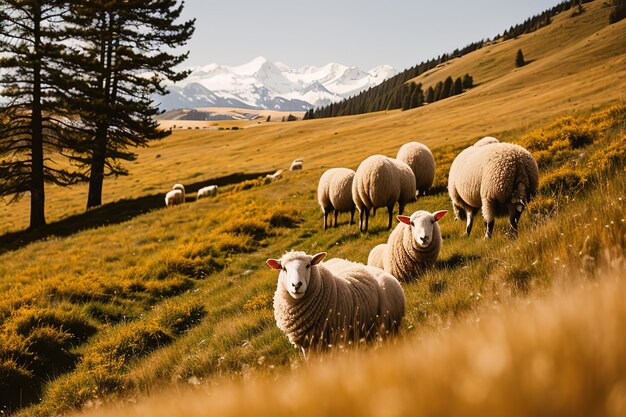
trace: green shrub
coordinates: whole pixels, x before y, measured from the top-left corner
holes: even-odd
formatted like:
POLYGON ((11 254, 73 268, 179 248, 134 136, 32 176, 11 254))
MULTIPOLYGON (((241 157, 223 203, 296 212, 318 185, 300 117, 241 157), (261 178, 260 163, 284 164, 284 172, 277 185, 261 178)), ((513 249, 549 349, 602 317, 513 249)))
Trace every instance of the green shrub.
POLYGON ((573 169, 565 167, 562 167, 542 177, 540 181, 540 190, 542 194, 557 195, 570 195, 574 193, 582 187, 586 181, 584 177, 573 169))
POLYGON ((201 322, 207 313, 204 306, 198 303, 193 302, 180 305, 167 303, 160 311, 156 321, 159 326, 173 335, 177 336, 187 331, 201 322))

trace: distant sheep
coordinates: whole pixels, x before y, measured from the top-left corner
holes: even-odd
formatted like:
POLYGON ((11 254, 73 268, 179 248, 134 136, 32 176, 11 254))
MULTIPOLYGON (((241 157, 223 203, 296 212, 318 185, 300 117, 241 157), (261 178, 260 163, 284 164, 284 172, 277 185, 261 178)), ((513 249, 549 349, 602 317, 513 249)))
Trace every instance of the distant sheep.
POLYGON ((320 178, 318 186, 318 202, 324 215, 324 230, 327 230, 327 221, 328 215, 334 211, 334 226, 337 227, 337 221, 338 213, 343 212, 351 212, 350 224, 354 223, 354 216, 356 208, 352 198, 352 187, 355 171, 347 168, 333 168, 324 172, 320 178))
POLYGON ((289 340, 294 346, 303 350, 310 348, 323 349, 332 345, 357 341, 363 338, 383 337, 397 332, 405 312, 405 297, 399 282, 392 276, 379 269, 341 259, 332 259, 325 263, 320 262, 326 256, 324 252, 311 256, 303 252, 292 251, 283 255, 281 259, 268 259, 266 263, 272 268, 280 271, 277 287, 274 297, 274 313, 277 325, 288 336, 289 340))
POLYGON ((520 146, 508 143, 492 143, 487 145, 479 146, 474 145, 461 152, 453 162, 450 171, 448 182, 448 189, 455 214, 455 218, 467 219, 466 230, 466 235, 470 235, 474 217, 481 208, 483 216, 487 226, 485 238, 491 237, 493 230, 495 217, 508 215, 513 234, 517 235, 518 223, 522 213, 526 206, 537 193, 538 185, 538 167, 536 161, 528 151, 520 146))
POLYGON ((406 163, 381 155, 374 155, 365 159, 359 166, 356 172, 352 188, 352 196, 355 204, 360 213, 359 227, 362 232, 367 232, 370 210, 382 207, 387 207, 389 219, 388 230, 392 225, 393 209, 397 201, 399 205, 399 213, 402 214, 407 203, 415 199, 415 177, 411 169, 406 163))
POLYGON ((303 168, 303 161, 301 160, 294 160, 291 165, 290 167, 290 171, 298 170, 302 170, 303 168))
POLYGON ((435 175, 435 161, 432 153, 429 148, 422 144, 417 142, 410 142, 401 146, 398 152, 396 159, 406 163, 411 169, 415 177, 417 194, 424 194, 432 185, 435 175))
POLYGON ((399 280, 407 282, 421 277, 427 270, 435 264, 442 245, 441 233, 437 222, 448 212, 444 210, 432 213, 421 210, 415 212, 410 216, 398 216, 399 223, 391 234, 386 244, 380 244, 373 248, 368 258, 368 265, 382 268, 399 280))
POLYGON ((198 199, 206 197, 213 197, 217 196, 218 190, 218 186, 216 185, 211 185, 202 188, 197 191, 197 195, 196 199, 198 199))
POLYGON ((184 195, 182 191, 178 189, 176 189, 168 192, 165 196, 165 202, 166 206, 168 206, 179 205, 184 203, 184 195))
POLYGON ((182 193, 183 199, 182 197, 182 202, 185 202, 185 188, 182 184, 176 183, 172 188, 172 190, 180 190, 182 193))
POLYGON ((267 174, 266 177, 267 178, 271 181, 275 181, 282 178, 282 175, 284 171, 283 169, 280 169, 278 170, 272 174, 267 174))

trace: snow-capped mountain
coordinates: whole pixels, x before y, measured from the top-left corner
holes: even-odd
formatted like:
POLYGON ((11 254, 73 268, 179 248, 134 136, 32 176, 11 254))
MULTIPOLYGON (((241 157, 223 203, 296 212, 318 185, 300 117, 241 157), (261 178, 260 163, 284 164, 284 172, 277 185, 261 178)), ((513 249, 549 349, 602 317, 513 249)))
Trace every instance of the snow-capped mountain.
POLYGON ((188 78, 183 81, 168 87, 170 94, 155 97, 155 102, 164 110, 179 108, 212 107, 234 107, 256 109, 271 109, 287 111, 300 111, 315 107, 323 106, 353 95, 378 84, 398 73, 395 69, 388 65, 383 65, 366 72, 356 67, 333 63, 320 67, 308 65, 298 69, 294 69, 281 62, 274 63, 262 57, 257 57, 248 63, 238 66, 229 66, 214 64, 193 68, 188 78))

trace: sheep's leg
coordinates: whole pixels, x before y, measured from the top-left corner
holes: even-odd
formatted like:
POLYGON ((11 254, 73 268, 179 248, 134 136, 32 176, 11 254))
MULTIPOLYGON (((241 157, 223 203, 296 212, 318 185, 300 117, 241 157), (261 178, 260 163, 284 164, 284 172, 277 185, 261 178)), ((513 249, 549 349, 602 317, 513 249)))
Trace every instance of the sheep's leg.
POLYGON ((404 210, 405 208, 405 204, 399 203, 399 215, 403 215, 404 210))
POLYGON ((363 228, 364 214, 363 210, 359 210, 359 231, 362 232, 363 232, 363 228))
POLYGON ((388 230, 390 230, 392 226, 393 212, 393 210, 395 203, 391 203, 393 204, 387 206, 388 216, 388 230))
POLYGON ((515 204, 514 206, 510 207, 509 210, 509 220, 512 230, 512 235, 513 237, 517 237, 519 220, 521 216, 521 212, 517 207, 515 204))
POLYGON ((485 238, 487 239, 491 238, 493 232, 494 224, 495 223, 493 219, 489 222, 486 222, 486 231, 485 238))
POLYGON ((369 214, 369 210, 368 208, 365 212, 365 226, 364 231, 366 234, 368 230, 369 214))
POLYGON ((349 212, 351 213, 350 222, 349 224, 352 225, 354 222, 355 208, 354 208, 349 212))
POLYGON ((466 226, 466 236, 468 236, 469 238, 473 225, 474 218, 478 211, 479 210, 473 208, 469 210, 461 209, 461 210, 465 215, 467 221, 466 226))
POLYGON ((336 209, 334 212, 334 227, 337 227, 338 219, 337 221, 338 217, 338 212, 336 209))
POLYGON ((327 229, 327 223, 328 213, 325 209, 324 212, 324 231, 328 230, 327 229))
POLYGON ((373 210, 372 217, 375 217, 376 213, 376 207, 374 207, 373 210))

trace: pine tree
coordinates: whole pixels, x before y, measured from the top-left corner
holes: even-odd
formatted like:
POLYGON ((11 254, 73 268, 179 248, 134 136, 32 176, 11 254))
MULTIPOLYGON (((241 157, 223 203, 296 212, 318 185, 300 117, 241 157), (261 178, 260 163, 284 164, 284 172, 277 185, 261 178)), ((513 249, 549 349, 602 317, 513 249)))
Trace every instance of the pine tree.
POLYGON ((526 64, 523 53, 521 49, 520 48, 517 52, 516 61, 515 60, 516 67, 521 67, 525 65, 526 64))
POLYGON ((463 78, 463 89, 469 89, 473 88, 473 78, 470 74, 466 73, 463 78))
POLYGON ((30 192, 30 229, 36 229, 45 226, 45 182, 68 186, 82 178, 80 174, 59 168, 59 159, 63 159, 69 143, 73 143, 66 115, 61 112, 56 101, 54 79, 59 70, 56 59, 62 50, 60 27, 60 18, 66 12, 63 1, 4 1, 0 2, 0 66, 3 70, 0 76, 0 83, 3 102, 0 111, 0 196, 11 196, 11 202, 30 192))
POLYGON ((435 100, 435 91, 432 86, 428 86, 430 87, 427 89, 425 100, 429 103, 433 103, 435 100))
POLYGON ((154 93, 167 94, 163 80, 178 81, 187 76, 188 72, 177 72, 172 69, 186 60, 188 53, 175 55, 167 51, 187 43, 193 33, 195 19, 177 24, 184 5, 176 0, 85 0, 71 3, 70 12, 66 18, 68 25, 67 32, 75 41, 71 51, 65 56, 67 69, 80 77, 67 77, 65 85, 60 85, 61 90, 67 91, 65 105, 79 116, 87 137, 82 144, 82 153, 74 159, 89 171, 89 186, 87 208, 102 204, 102 190, 105 176, 128 174, 120 161, 133 161, 137 156, 128 148, 147 145, 148 141, 167 137, 171 132, 158 129, 158 124, 152 117, 159 113, 151 98, 154 93))
POLYGON ((454 84, 452 88, 452 94, 450 95, 457 95, 463 93, 463 85, 462 81, 460 77, 458 77, 454 82, 454 84))
POLYGON ((448 76, 445 80, 444 82, 442 95, 442 99, 450 97, 452 95, 452 91, 454 82, 451 76, 448 76))
POLYGON ((626 18, 626 0, 613 0, 614 9, 611 13, 609 17, 609 23, 612 24, 617 22, 625 18, 626 18))

